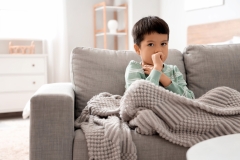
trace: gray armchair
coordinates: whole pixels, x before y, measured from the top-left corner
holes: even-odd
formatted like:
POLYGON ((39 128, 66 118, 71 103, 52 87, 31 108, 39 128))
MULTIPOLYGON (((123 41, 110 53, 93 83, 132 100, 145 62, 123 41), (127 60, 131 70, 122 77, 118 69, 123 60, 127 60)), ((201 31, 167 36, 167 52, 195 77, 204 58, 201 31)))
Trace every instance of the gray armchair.
POLYGON ((50 160, 57 159, 68 160, 72 159, 73 146, 74 134, 74 93, 73 88, 71 83, 58 83, 54 84, 47 84, 41 87, 35 94, 31 100, 30 127, 30 160, 50 160))
MULTIPOLYGON (((131 59, 141 61, 137 54, 131 51, 118 51, 80 47, 74 49, 71 55, 71 62, 70 69, 71 83, 64 83, 48 84, 41 87, 35 94, 31 100, 30 131, 30 160, 73 160, 82 160, 89 159, 86 140, 84 135, 81 129, 74 130, 74 121, 80 114, 82 110, 86 105, 87 101, 95 95, 101 92, 108 92, 112 94, 123 95, 124 91, 125 80, 124 79, 125 69, 131 59)), ((173 144, 162 138, 157 135, 151 136, 147 136, 138 134, 134 131, 132 131, 132 137, 137 149, 137 153, 138 159, 146 160, 147 159, 157 160, 161 159, 174 160, 185 160, 187 148, 173 144)), ((170 49, 168 59, 166 63, 172 64, 176 64, 186 79, 182 53, 176 50, 170 49)))
MULTIPOLYGON (((86 105, 88 100, 94 96, 102 92, 107 92, 118 95, 123 95, 125 90, 124 86, 125 84, 124 77, 125 69, 130 60, 135 60, 140 61, 140 58, 133 51, 118 51, 80 47, 74 49, 71 55, 70 75, 71 79, 71 83, 64 83, 48 84, 41 87, 36 93, 31 100, 30 131, 30 160, 82 160, 89 159, 86 140, 84 135, 81 129, 74 130, 74 120, 80 115, 82 110, 86 105)), ((197 98, 211 89, 218 86, 227 86, 240 91, 240 57, 239 53, 240 49, 240 44, 222 45, 217 46, 209 45, 205 45, 188 46, 183 53, 173 49, 169 49, 168 60, 164 63, 177 65, 184 77, 187 81, 189 89, 192 90, 197 98), (210 79, 212 81, 205 81, 210 79)), ((185 160, 187 148, 171 143, 157 135, 151 136, 147 136, 138 134, 132 130, 132 137, 137 149, 137 156, 139 160, 160 160, 185 160)))

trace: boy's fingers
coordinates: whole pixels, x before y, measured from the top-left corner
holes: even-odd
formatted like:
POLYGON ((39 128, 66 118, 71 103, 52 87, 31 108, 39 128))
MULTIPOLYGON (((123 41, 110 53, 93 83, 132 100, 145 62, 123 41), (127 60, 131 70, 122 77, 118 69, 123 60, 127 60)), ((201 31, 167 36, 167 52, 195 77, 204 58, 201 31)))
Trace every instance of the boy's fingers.
POLYGON ((152 70, 152 66, 151 68, 149 67, 145 67, 147 68, 143 68, 143 70, 152 70))
POLYGON ((158 55, 156 56, 161 55, 164 53, 160 52, 158 52, 154 55, 158 55))

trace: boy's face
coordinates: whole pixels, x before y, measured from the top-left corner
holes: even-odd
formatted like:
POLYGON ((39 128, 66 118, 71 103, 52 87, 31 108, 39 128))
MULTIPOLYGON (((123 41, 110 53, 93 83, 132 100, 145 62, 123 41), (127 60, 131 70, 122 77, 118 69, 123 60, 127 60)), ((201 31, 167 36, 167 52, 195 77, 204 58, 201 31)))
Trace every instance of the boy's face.
POLYGON ((168 35, 166 34, 160 34, 156 32, 150 34, 146 34, 144 37, 144 39, 139 46, 135 44, 134 43, 134 48, 137 54, 140 55, 140 56, 142 60, 142 65, 153 65, 152 56, 154 54, 159 53, 157 52, 162 52, 162 54, 161 59, 163 63, 167 58, 168 54, 168 35))

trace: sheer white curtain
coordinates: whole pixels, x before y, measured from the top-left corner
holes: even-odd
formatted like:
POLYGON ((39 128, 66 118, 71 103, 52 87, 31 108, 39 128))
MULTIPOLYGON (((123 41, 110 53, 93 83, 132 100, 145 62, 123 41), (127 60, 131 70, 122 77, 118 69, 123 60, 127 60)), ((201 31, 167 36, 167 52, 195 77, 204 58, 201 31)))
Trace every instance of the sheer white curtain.
POLYGON ((6 0, 0 0, 0 39, 35 39, 39 39, 43 40, 43 53, 48 54, 48 83, 59 82, 69 82, 69 56, 67 35, 66 12, 66 0, 6 0))
POLYGON ((66 10, 66 0, 55 0, 55 1, 52 12, 56 13, 52 13, 54 18, 51 22, 51 26, 56 26, 52 29, 53 35, 54 36, 46 38, 46 42, 45 40, 46 46, 46 51, 48 54, 49 61, 48 67, 49 65, 49 81, 50 83, 55 82, 68 82, 70 81, 69 70, 69 56, 70 54, 68 48, 67 24, 66 10))

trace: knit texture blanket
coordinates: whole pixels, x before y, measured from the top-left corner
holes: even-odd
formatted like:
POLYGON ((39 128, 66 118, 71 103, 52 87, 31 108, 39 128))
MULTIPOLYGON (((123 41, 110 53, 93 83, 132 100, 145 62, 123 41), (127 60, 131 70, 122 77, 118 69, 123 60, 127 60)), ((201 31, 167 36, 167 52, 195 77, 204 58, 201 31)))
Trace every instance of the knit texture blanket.
POLYGON ((133 129, 140 134, 149 135, 157 134, 161 137, 171 142, 185 147, 189 147, 201 141, 215 137, 229 134, 240 133, 240 93, 237 91, 228 87, 218 87, 209 91, 198 99, 189 99, 169 91, 161 87, 144 80, 138 80, 131 85, 125 93, 123 97, 106 93, 102 93, 96 96, 91 99, 79 118, 75 122, 75 127, 82 128, 87 140, 89 156, 95 159, 136 159, 136 148, 132 140, 129 127, 133 129), (103 145, 109 147, 101 147, 103 145), (105 158, 99 158, 101 156, 105 158))
POLYGON ((121 160, 119 159, 128 160, 136 160, 137 158, 136 152, 136 147, 132 140, 130 129, 127 124, 127 123, 122 121, 119 116, 120 108, 119 109, 120 104, 121 96, 116 95, 112 95, 105 92, 95 96, 89 101, 84 109, 81 114, 75 122, 75 128, 81 128, 85 135, 87 143, 89 159, 94 160, 121 160))

